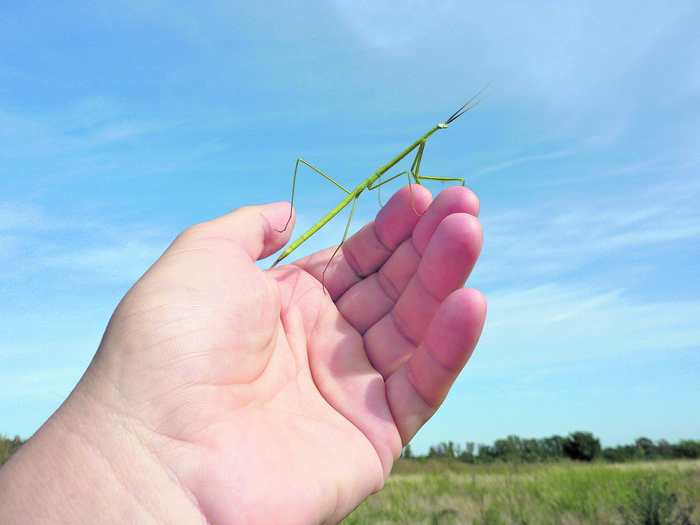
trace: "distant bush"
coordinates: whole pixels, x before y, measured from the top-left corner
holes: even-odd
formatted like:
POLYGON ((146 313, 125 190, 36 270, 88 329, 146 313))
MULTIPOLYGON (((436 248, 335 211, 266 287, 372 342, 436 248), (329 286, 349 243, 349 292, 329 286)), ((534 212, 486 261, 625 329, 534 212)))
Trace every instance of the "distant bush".
POLYGON ((11 439, 3 435, 0 435, 0 466, 2 466, 20 447, 24 442, 19 436, 15 436, 15 438, 11 439))

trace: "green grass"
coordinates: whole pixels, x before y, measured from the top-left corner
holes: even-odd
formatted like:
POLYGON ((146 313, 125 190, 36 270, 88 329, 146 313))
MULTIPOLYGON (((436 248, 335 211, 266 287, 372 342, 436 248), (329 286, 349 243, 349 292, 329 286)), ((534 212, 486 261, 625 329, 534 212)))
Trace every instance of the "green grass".
POLYGON ((566 461, 551 463, 498 463, 474 465, 436 460, 400 460, 383 490, 369 499, 344 521, 343 525, 378 524, 421 524, 430 525, 463 524, 486 525, 539 524, 546 525, 603 524, 638 525, 685 525, 700 524, 700 460, 682 460, 627 463, 623 464, 594 463, 590 464, 566 461))

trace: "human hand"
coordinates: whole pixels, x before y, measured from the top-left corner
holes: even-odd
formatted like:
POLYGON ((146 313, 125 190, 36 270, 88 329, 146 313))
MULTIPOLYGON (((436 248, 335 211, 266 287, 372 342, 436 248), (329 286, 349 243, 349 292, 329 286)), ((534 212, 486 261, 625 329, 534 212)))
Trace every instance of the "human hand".
POLYGON ((345 243, 325 272, 325 291, 319 281, 332 251, 326 250, 290 265, 264 271, 253 263, 281 249, 292 231, 275 232, 290 213, 287 203, 241 208, 225 216, 187 229, 127 294, 114 313, 97 354, 80 383, 54 418, 54 426, 90 445, 82 453, 105 457, 106 469, 123 487, 111 496, 120 500, 122 518, 135 496, 157 521, 177 508, 178 523, 187 516, 207 523, 336 523, 384 483, 401 449, 439 406, 479 339, 487 306, 480 292, 462 287, 480 252, 481 234, 476 196, 462 187, 447 188, 431 203, 427 189, 416 185, 399 191, 369 224, 345 243))

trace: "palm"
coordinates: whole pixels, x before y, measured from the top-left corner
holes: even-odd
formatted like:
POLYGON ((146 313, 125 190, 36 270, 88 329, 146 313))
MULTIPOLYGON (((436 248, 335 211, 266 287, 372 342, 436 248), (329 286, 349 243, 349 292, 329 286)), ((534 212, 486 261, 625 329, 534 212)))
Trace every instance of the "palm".
MULTIPOLYGON (((450 268, 417 268, 422 254, 426 265, 436 265, 441 252, 456 245, 448 231, 442 240, 431 241, 435 228, 449 213, 476 213, 475 204, 466 193, 440 208, 438 201, 419 221, 405 192, 387 204, 375 226, 349 240, 325 275, 327 294, 319 284, 328 253, 263 273, 250 260, 277 250, 284 241, 281 237, 252 249, 226 237, 221 219, 186 232, 126 297, 107 330, 106 346, 117 331, 128 372, 113 380, 136 418, 165 439, 159 454, 198 501, 209 522, 336 522, 382 485, 402 447, 439 405, 479 336, 485 310, 479 295, 465 289, 443 301, 466 277, 480 250, 480 232, 471 231, 461 243, 462 257, 450 268), (377 245, 370 232, 383 230, 382 241, 395 246, 377 245), (441 242, 446 246, 427 249, 427 242, 441 242), (432 366, 434 378, 420 376, 432 366), (366 279, 357 278, 357 271, 373 276, 366 279)), ((427 207, 428 197, 414 188, 415 205, 427 207)), ((275 218, 282 223, 283 207, 277 205, 275 218)))

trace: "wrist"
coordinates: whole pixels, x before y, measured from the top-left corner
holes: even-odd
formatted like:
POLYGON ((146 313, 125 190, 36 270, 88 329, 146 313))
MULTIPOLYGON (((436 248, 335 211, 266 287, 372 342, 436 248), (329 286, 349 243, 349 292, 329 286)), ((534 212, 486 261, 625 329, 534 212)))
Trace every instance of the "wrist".
POLYGON ((206 523, 195 502, 159 458, 158 447, 165 444, 165 440, 152 435, 138 423, 83 394, 79 385, 59 409, 0 471, 0 523, 175 523, 206 523))

